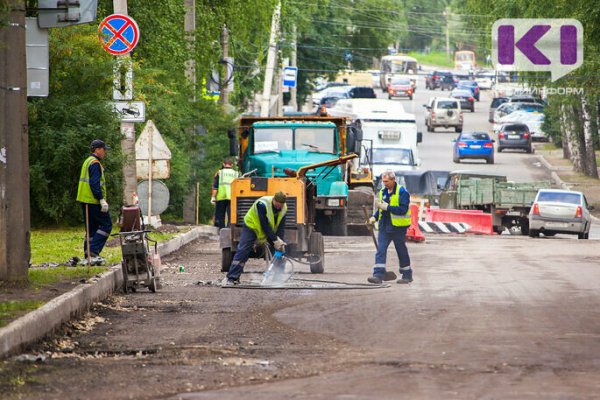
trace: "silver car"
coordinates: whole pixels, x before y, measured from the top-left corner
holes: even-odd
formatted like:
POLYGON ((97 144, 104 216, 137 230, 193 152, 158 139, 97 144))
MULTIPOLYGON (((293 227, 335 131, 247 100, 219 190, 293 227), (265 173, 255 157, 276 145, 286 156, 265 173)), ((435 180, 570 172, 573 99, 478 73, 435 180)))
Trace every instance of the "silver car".
POLYGON ((582 192, 552 189, 542 189, 538 192, 529 214, 529 237, 539 237, 540 232, 546 236, 553 236, 558 233, 569 234, 577 234, 579 239, 588 239, 591 225, 591 216, 589 211, 594 208, 589 206, 585 197, 582 192))

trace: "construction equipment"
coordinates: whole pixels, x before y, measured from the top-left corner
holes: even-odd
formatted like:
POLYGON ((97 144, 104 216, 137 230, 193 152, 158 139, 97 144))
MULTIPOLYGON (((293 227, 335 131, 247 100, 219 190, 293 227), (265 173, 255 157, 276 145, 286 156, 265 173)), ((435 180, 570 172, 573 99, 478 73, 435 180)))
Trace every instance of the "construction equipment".
MULTIPOLYGON (((231 220, 230 227, 221 229, 220 234, 220 247, 222 251, 222 272, 228 271, 239 242, 244 217, 257 199, 263 196, 271 196, 280 191, 285 192, 287 196, 286 204, 287 208, 285 227, 286 254, 296 259, 304 258, 309 262, 311 273, 324 273, 324 245, 322 233, 315 230, 317 213, 317 188, 322 179, 358 155, 351 154, 302 167, 297 170, 286 169, 287 177, 243 177, 234 180, 231 185, 231 220)), ((255 248, 249 257, 256 258, 266 258, 266 253, 263 245, 255 248)))
MULTIPOLYGON (((349 119, 341 117, 298 116, 285 117, 241 117, 238 135, 239 144, 238 163, 240 172, 247 176, 267 178, 286 178, 286 169, 294 170, 350 154, 360 153, 361 134, 360 126, 348 125, 349 119)), ((320 176, 318 180, 312 180, 315 187, 314 196, 313 220, 317 231, 325 235, 346 236, 353 226, 364 226, 360 210, 363 204, 373 204, 373 183, 369 170, 365 167, 358 169, 358 163, 347 163, 333 168, 328 168, 327 174, 322 174, 323 168, 316 168, 307 172, 312 177, 320 176), (356 190, 358 195, 353 195, 356 190)))
POLYGON ((150 231, 143 229, 141 222, 141 212, 139 206, 127 206, 122 208, 122 212, 123 220, 121 232, 118 232, 122 253, 123 292, 126 293, 130 291, 134 292, 141 287, 146 287, 151 291, 155 293, 159 286, 157 274, 158 265, 154 265, 159 260, 156 241, 149 239, 148 234, 150 231), (153 242, 154 249, 153 254, 150 250, 148 242, 153 242))

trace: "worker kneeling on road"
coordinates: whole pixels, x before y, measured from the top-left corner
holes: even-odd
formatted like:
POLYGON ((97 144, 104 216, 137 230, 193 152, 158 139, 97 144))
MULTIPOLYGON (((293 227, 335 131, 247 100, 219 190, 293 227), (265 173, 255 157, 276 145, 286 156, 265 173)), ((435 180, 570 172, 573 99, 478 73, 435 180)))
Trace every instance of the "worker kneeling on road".
POLYGON ((229 285, 238 284, 245 264, 249 257, 255 243, 261 245, 268 241, 277 250, 283 251, 286 244, 283 240, 285 229, 285 218, 287 209, 285 192, 278 192, 273 196, 264 196, 256 200, 245 216, 244 219, 244 225, 240 236, 240 240, 228 273, 223 283, 225 285, 229 285))
POLYGON ((386 272, 386 262, 388 245, 393 241, 399 258, 401 278, 396 281, 402 284, 413 282, 411 264, 405 241, 407 230, 411 223, 410 200, 410 194, 403 186, 396 183, 394 171, 388 170, 381 174, 381 180, 384 186, 379 192, 375 201, 376 211, 367 223, 373 226, 377 220, 379 225, 378 245, 372 277, 367 278, 369 283, 380 283, 384 280, 389 280, 390 275, 396 275, 391 272, 386 272))

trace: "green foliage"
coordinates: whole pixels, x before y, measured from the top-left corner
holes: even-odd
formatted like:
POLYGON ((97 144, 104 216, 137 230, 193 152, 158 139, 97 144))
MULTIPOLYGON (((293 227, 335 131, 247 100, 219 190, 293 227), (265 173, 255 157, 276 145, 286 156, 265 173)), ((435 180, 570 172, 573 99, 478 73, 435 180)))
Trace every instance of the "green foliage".
POLYGON ((39 287, 52 284, 63 281, 69 280, 86 279, 105 272, 107 271, 107 267, 90 267, 89 270, 87 266, 73 267, 58 266, 60 267, 38 268, 30 269, 28 275, 30 284, 34 287, 39 287))
POLYGON ((27 300, 23 300, 19 301, 8 301, 0 302, 0 328, 7 325, 11 321, 17 316, 22 314, 36 309, 43 305, 43 301, 27 300))
POLYGON ((113 147, 108 153, 104 165, 106 169, 109 202, 119 205, 121 196, 121 172, 122 158, 119 151, 120 137, 118 122, 109 103, 112 97, 112 67, 111 60, 98 45, 95 26, 81 25, 74 27, 50 30, 50 63, 51 67, 50 82, 50 96, 46 98, 29 98, 29 109, 31 219, 34 225, 51 224, 72 224, 82 220, 81 208, 75 201, 81 165, 89 153, 89 144, 93 139, 100 138, 113 147))

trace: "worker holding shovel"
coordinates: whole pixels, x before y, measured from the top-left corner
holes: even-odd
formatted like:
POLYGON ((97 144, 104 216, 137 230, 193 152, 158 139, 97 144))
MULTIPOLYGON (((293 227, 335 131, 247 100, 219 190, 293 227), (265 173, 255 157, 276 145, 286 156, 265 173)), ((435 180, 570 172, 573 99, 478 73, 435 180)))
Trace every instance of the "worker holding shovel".
POLYGON ((90 149, 91 153, 82 165, 78 187, 77 197, 77 201, 81 203, 86 227, 86 238, 84 242, 84 256, 87 260, 87 264, 102 265, 104 261, 100 254, 109 236, 112 229, 112 221, 109 212, 109 206, 106 200, 106 184, 103 167, 101 161, 106 155, 106 150, 111 148, 101 140, 95 139, 90 145, 90 149))

